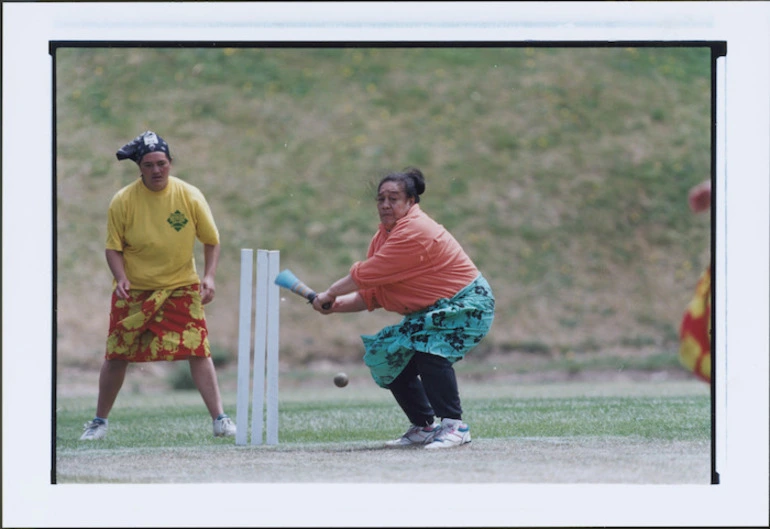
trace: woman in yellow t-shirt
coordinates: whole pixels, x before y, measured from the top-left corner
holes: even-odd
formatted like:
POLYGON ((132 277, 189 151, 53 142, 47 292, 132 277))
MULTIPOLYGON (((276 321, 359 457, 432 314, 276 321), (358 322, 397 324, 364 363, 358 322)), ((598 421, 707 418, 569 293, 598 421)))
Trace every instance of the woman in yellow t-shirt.
POLYGON ((81 440, 102 439, 107 434, 108 417, 123 383, 129 362, 187 360, 195 383, 212 418, 214 436, 234 436, 236 428, 223 409, 215 370, 211 355, 203 306, 213 300, 215 293, 215 277, 220 249, 218 230, 204 195, 197 188, 169 174, 172 160, 168 144, 154 132, 147 130, 116 152, 118 160, 130 159, 137 163, 141 178, 118 191, 110 202, 107 223, 106 259, 114 280, 106 351, 99 378, 99 391, 95 418, 86 424, 81 440), (204 244, 204 272, 201 280, 197 275, 193 251, 196 238, 204 244))
POLYGON ((461 246, 447 230, 424 213, 418 203, 425 189, 425 179, 420 169, 411 169, 386 175, 378 184, 377 207, 380 219, 379 227, 370 244, 366 260, 354 263, 348 275, 338 280, 313 300, 314 309, 324 314, 383 309, 405 315, 399 324, 386 327, 374 336, 362 336, 365 348, 364 360, 377 384, 390 390, 412 425, 401 437, 385 444, 395 447, 420 445, 430 449, 459 446, 471 442, 469 426, 462 421, 462 408, 453 365, 482 340, 493 324, 495 300, 490 286, 461 246))

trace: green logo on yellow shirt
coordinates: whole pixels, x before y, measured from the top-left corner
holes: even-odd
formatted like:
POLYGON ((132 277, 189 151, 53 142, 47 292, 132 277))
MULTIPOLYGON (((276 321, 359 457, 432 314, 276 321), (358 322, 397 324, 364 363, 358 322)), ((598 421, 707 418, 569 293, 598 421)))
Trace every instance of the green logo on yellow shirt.
POLYGON ((170 215, 167 221, 176 231, 180 231, 188 222, 188 220, 183 213, 177 210, 170 215))

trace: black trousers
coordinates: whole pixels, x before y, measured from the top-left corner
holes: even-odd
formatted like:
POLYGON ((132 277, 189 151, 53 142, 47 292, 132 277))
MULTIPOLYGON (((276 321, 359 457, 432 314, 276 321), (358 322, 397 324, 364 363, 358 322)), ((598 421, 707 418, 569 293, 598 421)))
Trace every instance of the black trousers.
POLYGON ((433 424, 435 417, 455 419, 461 419, 462 410, 455 373, 452 364, 445 358, 428 353, 416 352, 405 368, 387 388, 391 391, 396 400, 412 424, 421 426, 433 424))

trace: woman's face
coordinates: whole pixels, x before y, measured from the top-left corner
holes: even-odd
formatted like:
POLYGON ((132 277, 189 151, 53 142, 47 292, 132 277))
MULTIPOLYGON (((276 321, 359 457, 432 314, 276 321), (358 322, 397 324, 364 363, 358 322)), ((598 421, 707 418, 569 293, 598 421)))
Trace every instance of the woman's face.
POLYGON ((146 187, 153 191, 160 191, 164 189, 168 183, 170 168, 170 161, 164 152, 152 152, 143 156, 139 164, 142 180, 146 187))
POLYGON ((396 222, 407 214, 410 208, 414 203, 414 198, 407 198, 403 187, 400 183, 392 181, 386 181, 379 188, 377 199, 377 207, 381 222, 387 230, 392 229, 396 222))

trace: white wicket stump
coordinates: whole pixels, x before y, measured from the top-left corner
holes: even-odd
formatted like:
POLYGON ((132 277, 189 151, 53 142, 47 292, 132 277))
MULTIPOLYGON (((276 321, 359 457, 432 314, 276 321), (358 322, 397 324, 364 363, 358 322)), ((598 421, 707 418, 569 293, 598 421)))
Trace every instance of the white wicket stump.
POLYGON ((263 444, 263 436, 268 445, 278 444, 279 315, 279 287, 274 283, 280 267, 280 251, 258 249, 256 257, 256 285, 252 284, 253 276, 254 253, 252 249, 241 249, 237 390, 236 425, 235 445, 247 444, 248 425, 251 424, 251 445, 263 444), (252 294, 255 294, 253 349, 253 384, 250 385, 252 337, 252 294), (249 401, 250 389, 252 394, 250 421, 249 416, 249 401))

